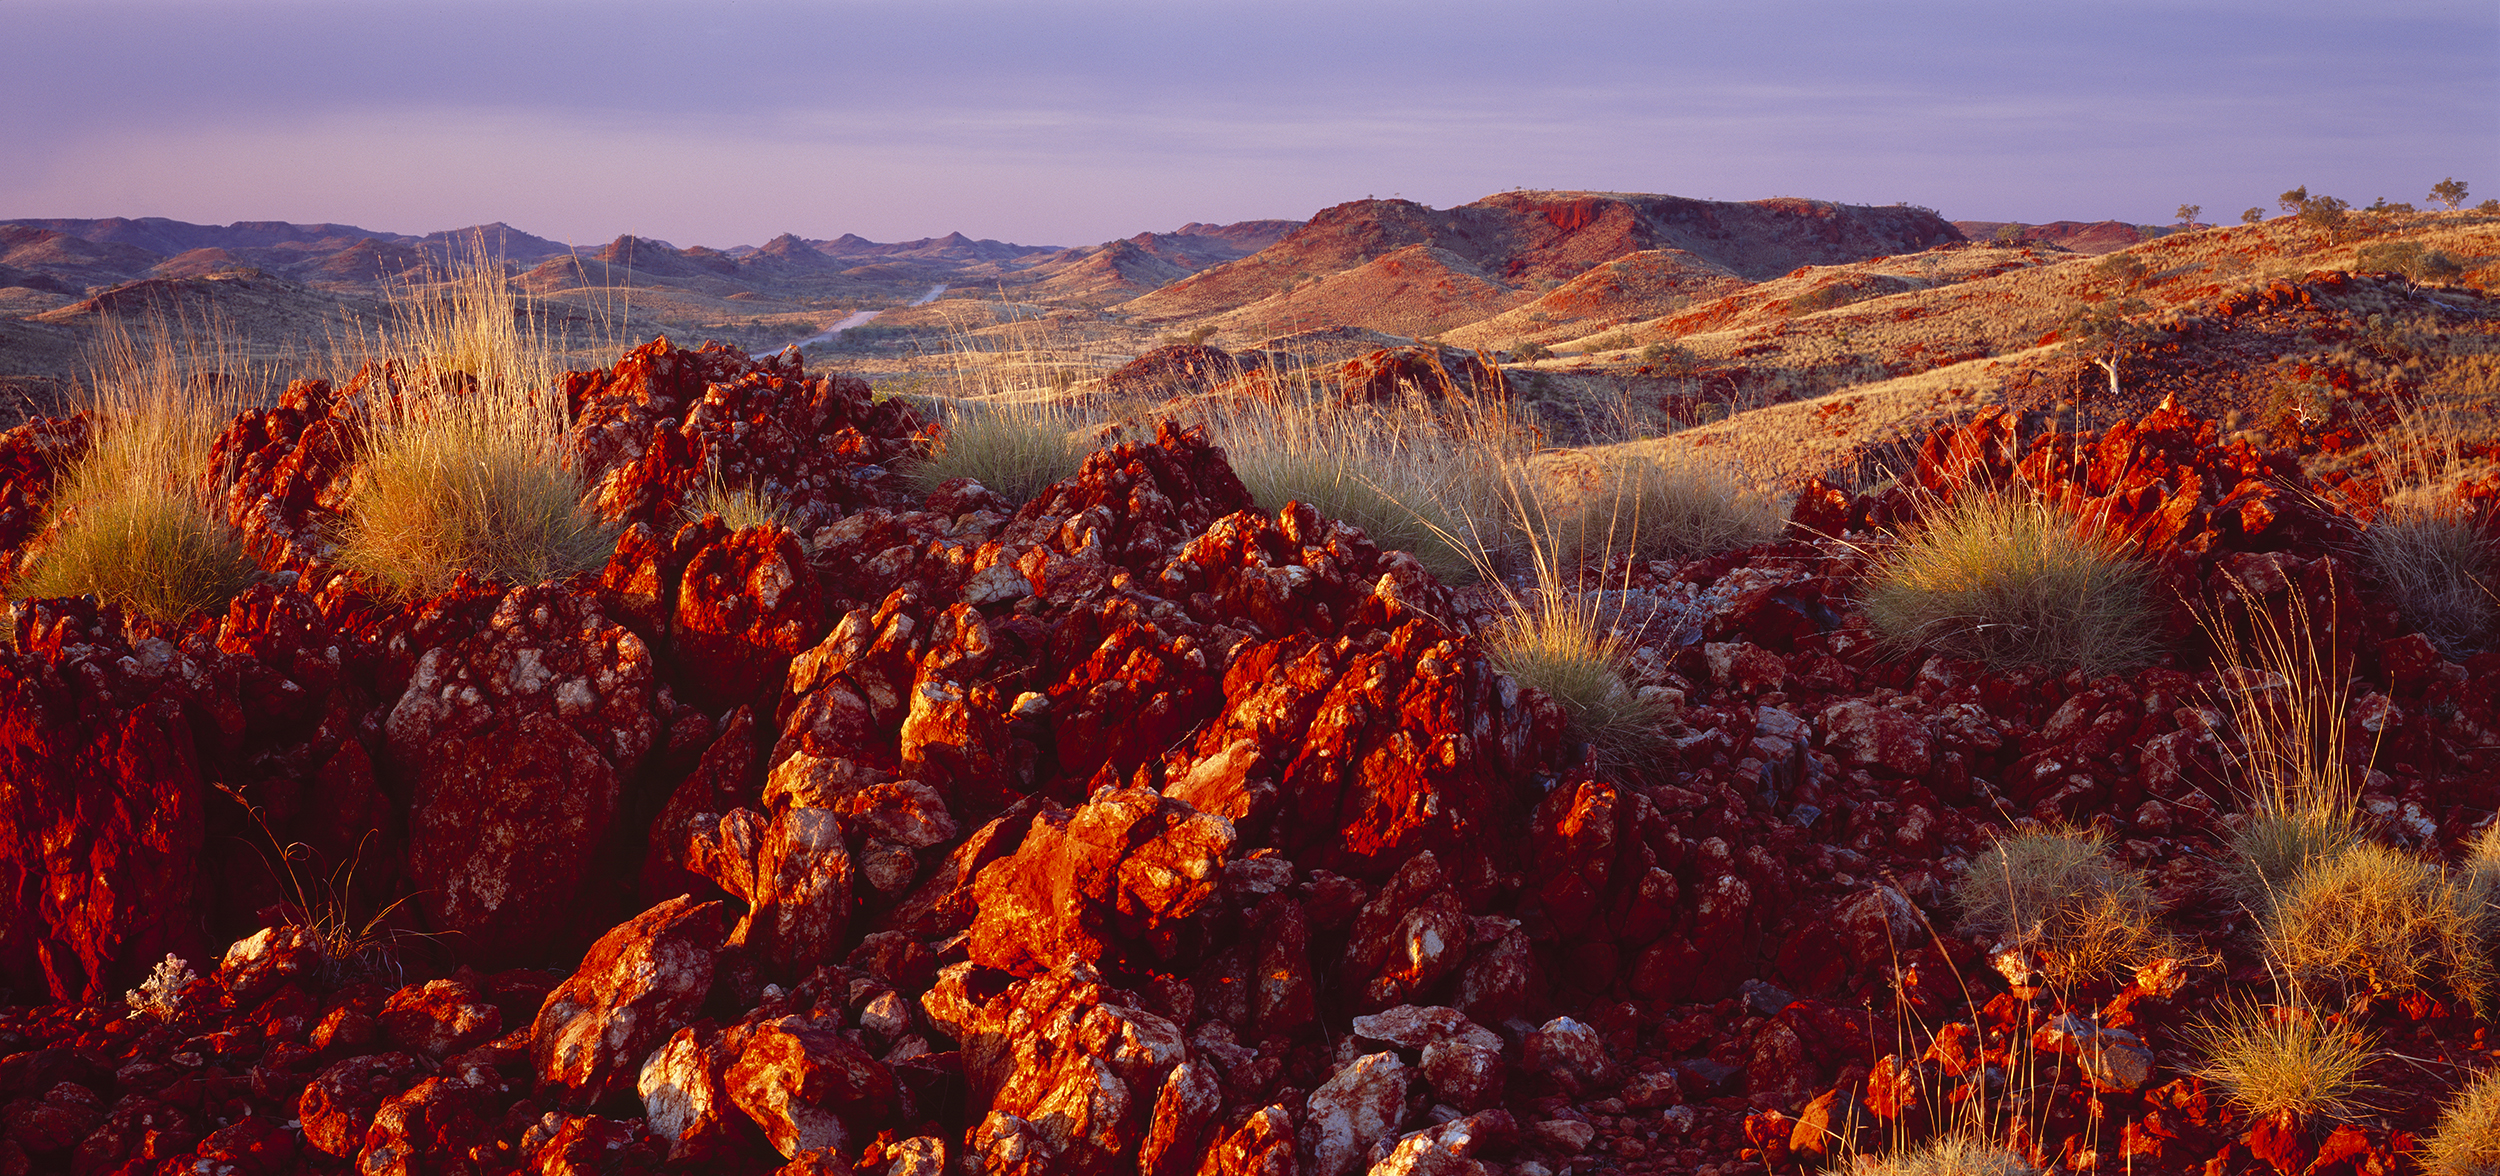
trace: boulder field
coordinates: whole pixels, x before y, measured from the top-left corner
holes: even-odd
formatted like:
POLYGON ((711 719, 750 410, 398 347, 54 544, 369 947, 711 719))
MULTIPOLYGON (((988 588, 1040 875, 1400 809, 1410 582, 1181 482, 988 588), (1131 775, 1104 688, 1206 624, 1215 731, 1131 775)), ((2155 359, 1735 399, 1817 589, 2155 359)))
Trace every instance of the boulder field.
MULTIPOLYGON (((1111 445, 1021 508, 960 479, 922 495, 897 474, 924 426, 903 404, 783 361, 656 342, 566 384, 573 462, 622 536, 599 573, 522 588, 466 581, 414 604, 388 603, 333 566, 323 523, 344 505, 357 406, 394 376, 298 385, 218 439, 227 511, 270 576, 219 614, 161 626, 82 600, 20 601, 0 681, 0 1173, 1143 1173, 1152 1176, 1794 1171, 1945 1128, 1990 1096, 2013 1108, 1988 1126, 2038 1162, 2115 1171, 2386 1172, 2489 1050, 2481 1023, 2438 991, 2378 1003, 2368 1014, 2390 1047, 2379 1114, 2338 1126, 2252 1121, 2200 1078, 2187 1024, 2217 997, 2264 981, 2216 881, 2237 753, 2193 601, 2320 619, 2351 662, 2356 733, 2378 749, 2361 801, 2381 838, 2446 857, 2500 802, 2500 653, 2458 663, 2404 623, 2350 556, 2349 496, 2306 480, 2296 448, 2262 452, 2170 407, 2092 437, 2026 437, 2001 414, 1936 433, 1904 485, 1868 495, 1815 484, 1782 542, 1697 560, 1612 567, 1604 588, 1639 602, 1629 676, 1675 703, 1659 759, 1624 780, 1593 775, 1558 706, 1494 668, 1474 635, 1492 605, 1302 505, 1261 513, 1205 436, 1169 426, 1111 445), (2160 664, 2103 678, 1885 653, 1855 602, 1881 527, 1983 476, 2098 507, 2141 544, 2172 609, 2160 664), (1956 932, 1949 888, 1995 832, 2027 820, 2096 824, 2151 880, 2178 950, 2117 982, 2046 992, 1956 932), (778 497, 790 525, 735 529, 681 512, 708 472, 778 497)), ((0 433, 0 544, 15 567, 86 424, 67 417, 0 433)))

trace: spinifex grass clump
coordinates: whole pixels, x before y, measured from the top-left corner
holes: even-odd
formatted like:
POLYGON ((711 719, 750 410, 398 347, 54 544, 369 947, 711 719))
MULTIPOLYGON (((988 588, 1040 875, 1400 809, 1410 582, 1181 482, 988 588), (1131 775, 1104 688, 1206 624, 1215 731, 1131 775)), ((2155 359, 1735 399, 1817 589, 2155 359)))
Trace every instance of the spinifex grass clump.
POLYGON ((2079 665, 2091 675, 2149 661, 2157 648, 2157 614, 2149 601, 2147 573, 2094 527, 2048 505, 2001 492, 1968 492, 1932 509, 1917 530, 1882 556, 1865 601, 1870 621, 1889 643, 1900 649, 1928 648, 1996 666, 2079 665))
POLYGON ((1569 718, 1571 730, 1585 742, 1591 766, 1604 775, 1621 779, 1655 763, 1668 735, 1665 725, 1673 718, 1672 708, 1660 695, 1643 695, 1625 672, 1627 649, 1604 602, 1608 594, 1568 592, 1548 583, 1513 601, 1511 610, 1483 636, 1487 656, 1499 670, 1553 698, 1569 718))
POLYGON ((1462 402, 1430 414, 1344 403, 1327 385, 1324 374, 1309 370, 1270 376, 1274 400, 1246 400, 1211 414, 1208 424, 1235 472, 1260 508, 1272 512, 1295 500, 1360 529, 1381 549, 1409 551, 1438 579, 1453 584, 1474 580, 1485 553, 1500 561, 1508 540, 1500 528, 1479 528, 1473 520, 1498 519, 1503 468, 1517 447, 1484 408, 1462 402))
POLYGON ((1959 1131, 1934 1138, 1921 1145, 1884 1155, 1864 1154, 1852 1157, 1842 1170, 1848 1176, 2037 1176, 2042 1170, 2007 1148, 1968 1131, 1959 1131))
POLYGON ((551 389, 557 356, 497 267, 477 260, 442 287, 403 298, 403 327, 380 342, 396 379, 372 389, 340 561, 406 596, 439 591, 463 571, 507 584, 535 583, 596 568, 612 549, 609 531, 582 500, 582 486, 562 462, 566 420, 551 389))
POLYGON ((2308 1122, 2322 1119, 2343 1120, 2369 1109, 2365 1101, 2371 1089, 2362 1072, 2378 1053, 2373 1035, 2330 1020, 2307 1008, 2266 1006, 2236 1000, 2192 1029, 2208 1060, 2196 1074, 2222 1088, 2234 1102, 2256 1117, 2308 1122))
POLYGON ((11 595, 45 597, 88 595, 160 621, 175 621, 196 611, 220 609, 257 574, 237 535, 216 507, 206 459, 214 437, 243 405, 236 385, 214 355, 183 356, 176 349, 169 323, 157 322, 146 354, 118 325, 107 328, 101 366, 88 402, 96 433, 90 451, 65 475, 52 497, 52 512, 58 528, 26 577, 11 586, 11 595))
POLYGON ((2241 905, 2264 923, 2297 878, 2313 866, 2337 858, 2361 842, 2355 807, 2356 773, 2348 727, 2349 693, 2342 655, 2317 641, 2318 628, 2295 596, 2290 618, 2280 624, 2254 595, 2243 591, 2244 619, 2234 626, 2216 610, 2209 611, 2204 625, 2219 653, 2219 701, 2242 745, 2236 768, 2247 803, 2240 827, 2228 838, 2232 856, 2225 879, 2241 905))
POLYGON ((780 502, 760 488, 752 486, 733 486, 724 481, 715 469, 708 472, 698 491, 686 500, 680 512, 686 522, 695 522, 716 514, 731 531, 766 525, 788 526, 787 513, 780 502))
POLYGON ((2263 925, 2265 953, 2308 993, 2321 998, 2397 997, 2428 989, 2435 979, 2478 1009, 2487 1006, 2494 973, 2475 913, 2467 909, 2465 893, 2436 864, 2365 840, 2304 868, 2277 897, 2263 925))
POLYGON ((2451 1097, 2442 1110, 2436 1129, 2421 1145, 2417 1158, 2427 1176, 2489 1176, 2500 1171, 2500 1070, 2488 1071, 2451 1097))
POLYGON ((2379 516, 2362 533, 2362 546, 2377 576, 2393 598, 2404 620, 2428 637, 2441 649, 2459 654, 2488 642, 2500 617, 2500 597, 2495 597, 2495 585, 2500 585, 2500 560, 2476 519, 2461 505, 2417 497, 2401 501, 2379 516))
POLYGON ((1694 558, 1766 541, 1778 534, 1784 521, 1777 503, 1745 487, 1728 466, 1680 452, 1664 457, 1619 456, 1601 463, 1593 487, 1555 514, 1555 526, 1566 561, 1583 562, 1597 555, 1627 554, 1642 560, 1694 558))
POLYGON ((2005 838, 1976 860, 1953 893, 1968 928, 2004 938, 2010 946, 2031 952, 2050 981, 2062 986, 2086 983, 2120 972, 2145 958, 2156 943, 2154 898, 2141 875, 2109 856, 2106 835, 2086 830, 2028 830, 2005 838))
POLYGON ((924 461, 911 472, 914 483, 925 493, 954 478, 969 478, 1013 502, 1022 503, 1078 471, 1091 448, 1081 437, 1081 424, 1065 410, 1033 402, 957 402, 945 406, 942 431, 924 461))

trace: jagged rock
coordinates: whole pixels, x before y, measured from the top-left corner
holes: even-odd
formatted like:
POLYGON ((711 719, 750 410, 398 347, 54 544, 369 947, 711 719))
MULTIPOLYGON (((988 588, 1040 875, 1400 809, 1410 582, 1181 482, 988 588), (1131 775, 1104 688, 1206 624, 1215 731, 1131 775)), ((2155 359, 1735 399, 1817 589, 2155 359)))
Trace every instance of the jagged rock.
POLYGON ((840 1024, 792 1016, 756 1025, 723 1078, 729 1098, 785 1157, 795 1159, 806 1152, 828 1149, 851 1157, 898 1109, 898 1093, 893 1074, 841 1034, 840 1024))
POLYGON ((1399 1128, 1404 1114, 1409 1072, 1394 1052, 1367 1054, 1346 1064, 1311 1093, 1298 1140, 1305 1171, 1315 1176, 1343 1176, 1361 1166, 1369 1150, 1399 1128))
POLYGON ((728 940, 781 972, 801 971, 810 962, 831 958, 844 939, 853 905, 851 861, 837 813, 827 808, 791 807, 770 818, 743 808, 720 817, 708 834, 698 826, 688 865, 749 906, 728 940))
POLYGON ((673 1163, 697 1165, 720 1162, 736 1151, 751 1132, 729 1093, 726 1075, 744 1047, 746 1031, 737 1028, 725 1033, 689 1027, 679 1030, 645 1060, 636 1080, 650 1131, 667 1144, 667 1158, 673 1163))
POLYGON ((1179 947, 1181 926, 1216 900, 1223 862, 1234 841, 1230 823, 1145 788, 1108 789, 1076 810, 1047 809, 1037 814, 1016 852, 984 869, 976 883, 970 954, 976 963, 1027 976, 1075 963, 1093 965, 1113 953, 1115 944, 1133 945, 1160 959, 1171 959, 1179 947))
POLYGON ((656 1046, 693 1018, 712 985, 715 959, 724 940, 721 903, 695 903, 682 896, 659 904, 601 937, 572 976, 550 993, 535 1019, 531 1056, 544 1096, 576 1108, 634 1090, 642 1063, 656 1046))
POLYGON ((444 1156, 473 1161, 492 1153, 505 1095, 501 1086, 455 1077, 428 1077, 406 1091, 380 1103, 355 1158, 359 1176, 421 1176, 436 1169, 444 1156))
POLYGON ((393 993, 376 1019, 392 1045, 406 1052, 445 1058, 495 1038, 502 1030, 502 1011, 472 987, 453 978, 412 985, 393 993))
POLYGON ((196 908, 209 773, 244 725, 232 675, 206 643, 123 637, 118 616, 82 600, 19 604, 15 612, 16 651, 0 650, 0 760, 12 785, 0 794, 0 892, 16 897, 0 913, 0 982, 21 992, 48 992, 57 1000, 95 1002, 119 997, 168 954, 207 963, 196 908))
POLYGON ((315 973, 325 962, 317 939, 303 927, 290 925, 263 929, 230 945, 215 974, 220 986, 237 1005, 254 1003, 289 981, 315 973))
POLYGON ((1293 1176, 1297 1171, 1296 1133, 1290 1113, 1281 1105, 1269 1105, 1251 1114, 1239 1127, 1223 1135, 1207 1154, 1197 1171, 1199 1176, 1293 1176))
POLYGON ((384 724, 390 749, 413 777, 408 861, 420 904, 435 927, 459 933, 472 959, 519 960, 580 936, 580 903, 608 899, 589 884, 591 859, 617 815, 624 790, 657 737, 654 666, 639 636, 606 621, 593 600, 551 585, 514 589, 497 605, 484 630, 455 645, 428 650, 384 724))
POLYGON ((1439 1100, 1464 1111, 1482 1110, 1497 1103, 1503 1090, 1503 1042, 1499 1035, 1471 1021, 1453 1008, 1402 1005, 1352 1020, 1354 1033, 1364 1039, 1390 1044, 1416 1056, 1421 1077, 1439 1096, 1439 1100))
POLYGON ((306 1086, 296 1108, 308 1144, 335 1157, 352 1158, 362 1149, 365 1135, 378 1106, 413 1086, 425 1073, 424 1064, 406 1053, 388 1053, 347 1059, 327 1067, 306 1086))
MULTIPOLYGON (((981 1003, 976 1013, 929 1008, 935 1022, 960 1026, 966 1076, 978 1106, 1021 1120, 1038 1133, 1058 1172, 1095 1176, 1135 1163, 1155 1124, 1157 1107, 1175 1070, 1192 1059, 1180 1029, 1169 1021, 1143 1009, 1134 995, 1109 988, 1083 964, 1068 964, 1011 985, 981 1003)), ((1175 1139, 1202 1093, 1187 1077, 1175 1098, 1175 1139)))
POLYGON ((1047 1176, 1059 1170, 1054 1166, 1056 1153, 1050 1138, 1024 1119, 1004 1112, 992 1111, 977 1126, 970 1141, 968 1161, 978 1164, 982 1176, 1047 1176))
POLYGON ((760 691, 779 688, 791 659, 820 641, 828 626, 820 588, 797 537, 782 527, 749 527, 701 545, 683 564, 670 634, 671 652, 685 696, 696 706, 712 711, 755 702, 760 691))
POLYGON ((1597 1032, 1575 1019, 1567 1016, 1554 1018, 1527 1037, 1521 1048, 1520 1066, 1529 1074, 1535 1075, 1563 1093, 1574 1095, 1614 1085, 1619 1073, 1597 1032))

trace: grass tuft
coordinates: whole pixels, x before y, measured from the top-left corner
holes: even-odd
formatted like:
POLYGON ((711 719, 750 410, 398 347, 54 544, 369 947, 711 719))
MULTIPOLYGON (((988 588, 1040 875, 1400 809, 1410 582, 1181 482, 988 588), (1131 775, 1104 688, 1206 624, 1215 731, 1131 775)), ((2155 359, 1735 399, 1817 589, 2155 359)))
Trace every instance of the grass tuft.
POLYGON ((956 401, 944 407, 942 432, 927 455, 910 473, 915 485, 925 493, 956 477, 970 478, 1012 502, 1023 503, 1056 482, 1076 474, 1091 447, 1078 437, 1078 424, 1061 410, 1036 404, 1008 404, 956 401))
POLYGON ((2436 1128, 2420 1146, 2417 1156, 2426 1176, 2492 1176, 2500 1171, 2500 1069, 2486 1072, 2450 1098, 2442 1110, 2436 1128))
POLYGON ((2105 978, 2139 962, 2156 946, 2155 901, 2141 875, 2109 856, 2107 835, 2086 830, 2027 830, 2005 838, 1975 861, 1953 891, 1968 928, 2004 937, 2010 945, 2030 950, 2051 982, 2064 986, 2105 978))
POLYGON ((2437 978, 2479 1009, 2487 1003, 2493 971, 2464 894, 2435 863, 2365 840, 2307 866, 2277 898, 2263 926, 2266 953, 2309 993, 2363 999, 2423 991, 2437 978))
POLYGON ((64 476, 50 503, 57 529, 31 569, 10 589, 13 596, 56 597, 90 595, 153 619, 172 623, 197 611, 218 611, 258 575, 240 539, 214 503, 217 486, 205 468, 215 434, 243 407, 237 384, 223 368, 222 356, 178 354, 170 324, 159 321, 145 354, 119 323, 106 327, 98 372, 87 406, 97 424, 90 451, 64 476))
POLYGON ((727 527, 734 531, 757 526, 788 526, 788 514, 781 503, 758 488, 752 486, 732 487, 721 480, 715 471, 706 478, 699 492, 686 501, 680 512, 686 522, 697 522, 710 515, 717 515, 727 527))
POLYGON ((2094 675, 2148 662, 2157 650, 2158 617, 2149 600, 2147 573, 2087 525, 2047 507, 2004 494, 1972 493, 1935 509, 1921 527, 1881 557, 1865 602, 1870 621, 1888 643, 1899 649, 1929 648, 1995 666, 2030 666, 2075 663, 2094 675))
POLYGON ((552 391, 557 351, 529 325, 536 320, 496 265, 476 259, 440 287, 402 296, 402 328, 379 342, 395 379, 368 392, 365 429, 338 561, 408 598, 440 591, 462 572, 509 584, 530 584, 596 569, 613 549, 611 531, 584 502, 581 481, 563 465, 567 423, 552 391))
POLYGON ((1777 503, 1747 489, 1727 466, 1682 452, 1662 458, 1618 457, 1602 465, 1596 488, 1556 514, 1558 538, 1566 562, 1586 561, 1593 554, 1628 554, 1640 560, 1688 559, 1764 542, 1778 535, 1785 521, 1777 503))
POLYGON ((1852 1158, 1843 1170, 1846 1176, 2038 1176, 2042 1169, 2025 1161, 2019 1154, 1966 1130, 1935 1137, 1916 1148, 1887 1155, 1861 1154, 1852 1158))
POLYGON ((1518 602, 1484 636, 1485 652, 1496 668, 1553 699, 1568 716, 1572 731, 1586 743, 1590 765, 1602 775, 1621 780, 1655 764, 1664 749, 1673 708, 1663 695, 1644 695, 1625 674, 1626 642, 1617 634, 1601 593, 1569 593, 1547 584, 1518 602))
POLYGON ((2244 824, 2227 839, 2233 856, 2226 867, 2225 882, 2242 908, 2256 915, 2261 923, 2273 919, 2278 898, 2291 892, 2294 882, 2311 867, 2335 859, 2361 842, 2361 835, 2348 812, 2325 807, 2258 807, 2247 813, 2244 824))
POLYGON ((2224 1089, 2232 1101, 2259 1118, 2279 1117, 2306 1123, 2320 1119, 2343 1120, 2370 1109, 2364 1100, 2371 1090, 2361 1072, 2378 1054, 2374 1036, 2332 1023, 2304 1008, 2267 1006, 2236 999, 2190 1030, 2208 1058, 2196 1075, 2224 1089))
POLYGON ((2445 652, 2457 653, 2481 647, 2500 620, 2500 599, 2493 595, 2500 563, 2473 517, 2457 503, 2441 505, 2415 498, 2400 502, 2362 531, 2362 549, 2405 620, 2445 652))

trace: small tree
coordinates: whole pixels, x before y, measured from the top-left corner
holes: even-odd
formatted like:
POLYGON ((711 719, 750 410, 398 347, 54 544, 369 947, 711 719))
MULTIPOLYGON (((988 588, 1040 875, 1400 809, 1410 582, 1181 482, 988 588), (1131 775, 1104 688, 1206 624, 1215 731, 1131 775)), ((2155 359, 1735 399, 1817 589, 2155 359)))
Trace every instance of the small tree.
POLYGON ((2202 212, 2201 205, 2183 203, 2175 210, 2181 232, 2194 230, 2196 219, 2202 212))
POLYGON ((2240 219, 2243 224, 2251 225, 2260 224, 2265 217, 2261 207, 2250 207, 2242 212, 2240 219))
POLYGON ((2292 189, 2278 195, 2278 204, 2285 213, 2297 215, 2302 212, 2310 198, 2306 185, 2292 189))
POLYGON ((2465 182, 2449 177, 2432 187, 2428 199, 2439 202, 2451 211, 2460 207, 2468 197, 2468 187, 2465 182))
MULTIPOLYGON (((2089 298, 2069 309, 2058 325, 2059 335, 2073 344, 2081 358, 2104 369, 2112 398, 2120 393, 2119 363, 2124 350, 2146 337, 2146 330, 2133 319, 2150 311, 2149 304, 2130 294, 2089 298)), ((2136 262, 2126 289, 2133 290, 2144 274, 2141 262, 2136 262)))

